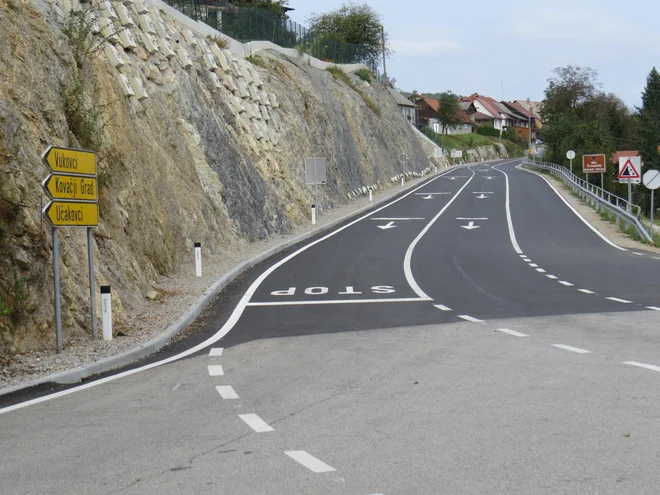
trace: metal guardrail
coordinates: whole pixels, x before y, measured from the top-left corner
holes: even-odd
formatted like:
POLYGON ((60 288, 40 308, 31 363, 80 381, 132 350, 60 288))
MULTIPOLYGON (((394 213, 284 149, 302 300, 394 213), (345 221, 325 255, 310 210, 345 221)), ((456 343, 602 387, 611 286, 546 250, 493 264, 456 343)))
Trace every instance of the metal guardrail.
POLYGON ((569 171, 566 167, 555 164, 531 159, 527 157, 523 162, 523 165, 548 171, 560 179, 583 199, 592 205, 598 212, 605 211, 614 215, 619 226, 633 226, 641 237, 653 244, 653 240, 640 220, 642 206, 636 205, 597 186, 588 182, 569 171))

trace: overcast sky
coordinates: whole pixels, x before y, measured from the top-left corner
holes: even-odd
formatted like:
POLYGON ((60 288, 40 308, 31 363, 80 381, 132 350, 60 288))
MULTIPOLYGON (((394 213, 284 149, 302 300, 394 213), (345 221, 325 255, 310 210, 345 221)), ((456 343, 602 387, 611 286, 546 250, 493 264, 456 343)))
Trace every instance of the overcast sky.
MULTIPOLYGON (((541 100, 553 68, 572 64, 597 69, 603 90, 617 94, 631 107, 640 104, 640 95, 652 66, 660 67, 660 0, 549 0, 544 2, 512 0, 476 0, 447 2, 439 0, 367 0, 368 4, 381 14, 396 53, 387 61, 388 75, 395 78, 397 88, 407 91, 432 92, 451 90, 463 96, 476 92, 501 100, 503 80, 505 100, 524 99, 541 100)), ((323 13, 341 6, 343 0, 289 0, 291 19, 304 25, 312 12, 323 13)))

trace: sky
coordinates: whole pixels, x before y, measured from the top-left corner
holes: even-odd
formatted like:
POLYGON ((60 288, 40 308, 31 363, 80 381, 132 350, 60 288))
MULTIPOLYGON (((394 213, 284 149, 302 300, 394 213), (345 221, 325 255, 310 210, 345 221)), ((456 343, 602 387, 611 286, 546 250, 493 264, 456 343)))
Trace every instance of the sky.
MULTIPOLYGON (((550 0, 544 1, 496 0, 476 0, 447 2, 440 0, 416 0, 409 3, 401 0, 366 0, 380 14, 395 53, 387 61, 388 76, 395 78, 397 90, 432 93, 450 90, 462 96, 478 93, 507 101, 522 99, 542 100, 547 83, 555 68, 570 65, 589 67, 597 71, 603 91, 616 94, 630 107, 639 106, 647 75, 654 66, 660 67, 660 2, 656 0, 550 0)), ((341 6, 344 0, 289 0, 290 19, 306 26, 310 14, 328 12, 341 6)))

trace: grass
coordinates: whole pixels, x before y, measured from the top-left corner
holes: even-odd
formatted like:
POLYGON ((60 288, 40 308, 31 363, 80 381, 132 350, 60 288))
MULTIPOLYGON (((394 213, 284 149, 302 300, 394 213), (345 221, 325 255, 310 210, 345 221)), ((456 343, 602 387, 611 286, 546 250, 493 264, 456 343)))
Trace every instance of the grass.
POLYGON ((354 72, 354 74, 362 80, 368 82, 372 82, 370 81, 375 78, 373 74, 370 70, 366 69, 359 69, 354 72))
POLYGON ((376 115, 380 116, 381 114, 380 110, 373 100, 366 95, 362 89, 358 87, 348 75, 337 66, 331 66, 325 69, 332 74, 333 78, 338 79, 342 81, 350 87, 357 93, 361 96, 362 99, 365 103, 376 115))
POLYGON ((519 146, 509 140, 490 137, 474 133, 467 134, 455 134, 438 136, 436 135, 433 140, 443 148, 449 150, 454 149, 466 151, 466 150, 481 146, 491 146, 497 143, 503 144, 510 156, 521 156, 523 151, 519 146))
POLYGON ((267 68, 267 63, 265 59, 259 55, 254 54, 256 55, 250 55, 245 57, 245 60, 248 61, 254 65, 264 68, 267 68))
POLYGON ((208 40, 214 43, 221 49, 228 49, 230 45, 231 41, 230 39, 222 36, 208 36, 208 40))

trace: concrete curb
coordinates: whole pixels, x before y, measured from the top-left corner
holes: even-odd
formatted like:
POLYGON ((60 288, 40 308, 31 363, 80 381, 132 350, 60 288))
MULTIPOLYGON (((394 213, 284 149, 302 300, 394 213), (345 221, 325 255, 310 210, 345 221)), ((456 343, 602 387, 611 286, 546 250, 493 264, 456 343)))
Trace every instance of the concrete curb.
MULTIPOLYGON (((90 364, 52 374, 29 382, 25 384, 0 389, 0 396, 42 384, 47 383, 68 384, 77 383, 92 375, 110 370, 131 363, 156 352, 166 345, 168 341, 178 334, 191 324, 220 292, 240 274, 272 256, 292 246, 324 232, 331 230, 339 224, 364 213, 391 200, 399 193, 376 201, 329 223, 276 246, 245 262, 240 264, 225 274, 205 291, 192 305, 192 306, 163 332, 147 342, 130 350, 101 360, 90 364)), ((406 192, 418 186, 423 182, 434 177, 446 174, 454 170, 482 163, 475 162, 456 166, 451 166, 439 172, 420 178, 418 182, 413 183, 399 191, 406 192)))

